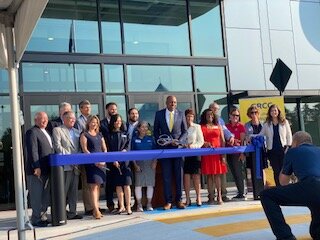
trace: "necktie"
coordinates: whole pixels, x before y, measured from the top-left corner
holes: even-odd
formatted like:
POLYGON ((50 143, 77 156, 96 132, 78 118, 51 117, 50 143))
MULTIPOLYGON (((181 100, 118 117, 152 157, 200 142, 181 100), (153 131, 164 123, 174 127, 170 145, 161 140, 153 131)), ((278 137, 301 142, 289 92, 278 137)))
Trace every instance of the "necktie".
POLYGON ((170 112, 169 124, 169 128, 170 132, 172 131, 174 122, 174 117, 173 112, 170 112))

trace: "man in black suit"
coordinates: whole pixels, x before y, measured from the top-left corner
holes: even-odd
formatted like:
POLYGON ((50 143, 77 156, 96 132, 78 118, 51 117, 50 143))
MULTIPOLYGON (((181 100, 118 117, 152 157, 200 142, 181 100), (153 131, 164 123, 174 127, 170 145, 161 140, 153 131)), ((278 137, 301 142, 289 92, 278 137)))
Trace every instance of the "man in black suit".
MULTIPOLYGON (((118 113, 117 104, 114 102, 110 102, 105 105, 106 112, 106 116, 100 123, 100 130, 107 144, 108 138, 110 126, 110 122, 111 116, 115 115, 118 113)), ((115 186, 113 186, 111 178, 110 172, 107 172, 106 177, 106 181, 105 190, 107 205, 109 211, 112 212, 114 209, 113 194, 115 190, 115 186)), ((111 163, 107 163, 106 165, 110 170, 113 164, 111 163)), ((123 125, 124 129, 125 132, 126 130, 125 125, 123 125)), ((107 146, 108 148, 108 143, 107 146)))
POLYGON ((34 119, 35 123, 35 126, 28 130, 26 134, 26 140, 27 160, 26 167, 27 183, 32 211, 31 221, 34 226, 43 227, 47 226, 48 223, 46 219, 46 212, 50 202, 49 175, 50 175, 49 160, 49 154, 53 154, 53 147, 51 138, 49 134, 45 129, 48 123, 48 115, 44 112, 37 112, 34 119))
POLYGON ((58 117, 54 119, 49 122, 46 129, 52 137, 52 135, 53 129, 62 125, 63 123, 62 117, 65 112, 73 111, 70 103, 66 102, 63 102, 59 104, 59 117, 58 117))
MULTIPOLYGON (((178 148, 178 142, 181 141, 183 142, 186 141, 187 133, 187 126, 185 117, 184 113, 177 109, 176 110, 177 101, 175 96, 168 96, 166 100, 166 108, 156 112, 154 123, 154 136, 157 141, 161 135, 165 134, 171 137, 173 140, 171 144, 162 148, 166 148, 173 149, 178 148)), ((161 159, 160 162, 162 168, 162 172, 164 188, 164 195, 166 203, 163 210, 169 210, 172 206, 172 191, 171 186, 172 172, 174 172, 176 185, 176 193, 175 197, 176 203, 177 208, 184 209, 185 207, 181 200, 182 196, 182 158, 168 158, 164 159, 161 159)))

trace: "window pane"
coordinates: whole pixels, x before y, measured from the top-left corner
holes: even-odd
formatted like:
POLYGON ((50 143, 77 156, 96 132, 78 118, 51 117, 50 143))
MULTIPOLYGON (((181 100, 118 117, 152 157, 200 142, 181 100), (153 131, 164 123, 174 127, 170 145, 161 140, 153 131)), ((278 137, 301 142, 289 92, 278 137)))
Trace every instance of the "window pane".
POLYGON ((105 78, 106 92, 109 93, 123 93, 124 91, 124 83, 123 70, 123 66, 121 65, 105 65, 104 68, 105 78))
POLYGON ((147 102, 147 101, 144 103, 136 103, 135 102, 134 107, 138 109, 139 113, 139 119, 142 120, 146 121, 153 127, 154 122, 155 114, 159 109, 159 104, 157 103, 147 102))
POLYGON ((303 117, 304 124, 305 130, 306 131, 312 136, 313 142, 314 144, 319 145, 320 145, 320 124, 319 120, 320 110, 320 104, 318 103, 302 103, 301 105, 301 109, 303 117))
POLYGON ((100 65, 82 64, 75 64, 74 66, 74 70, 76 74, 76 78, 75 80, 77 85, 76 86, 76 92, 101 92, 101 76, 100 65))
MULTIPOLYGON (((125 96, 111 95, 113 96, 106 96, 106 103, 113 102, 115 102, 117 105, 118 113, 120 114, 124 121, 126 121, 127 117, 126 110, 126 103, 125 96)), ((103 119, 104 117, 104 116, 100 118, 103 119)))
POLYGON ((227 96, 225 95, 217 95, 201 94, 197 94, 198 104, 199 113, 198 114, 200 119, 201 114, 205 109, 209 108, 209 106, 212 102, 216 102, 218 103, 220 107, 220 111, 219 113, 222 118, 227 122, 228 120, 227 98, 227 96))
POLYGON ((180 0, 171 1, 163 0, 152 0, 138 1, 124 0, 122 3, 122 13, 124 25, 125 49, 126 53, 129 54, 168 55, 178 55, 183 56, 190 55, 186 6, 186 0, 180 0))
POLYGON ((36 113, 42 111, 47 113, 49 120, 52 120, 58 117, 59 115, 59 106, 57 105, 31 105, 30 108, 30 114, 31 120, 30 118, 31 125, 34 125, 34 117, 36 113))
POLYGON ((53 64, 31 63, 24 63, 22 68, 23 76, 23 87, 25 92, 77 92, 81 91, 86 92, 101 91, 101 82, 100 67, 99 65, 79 64, 53 64))
POLYGON ((196 88, 198 92, 226 92, 226 80, 224 67, 195 67, 195 74, 196 88))
POLYGON ((14 205, 8 205, 8 203, 14 203, 14 197, 15 199, 14 190, 14 181, 12 153, 12 148, 11 119, 11 114, 9 97, 0 97, 0 184, 1 182, 0 189, 0 208, 2 209, 10 207, 14 208, 14 205))
POLYGON ((101 14, 101 25, 102 31, 103 47, 103 51, 104 53, 113 54, 122 54, 121 45, 120 22, 119 16, 119 12, 118 1, 116 0, 101 0, 100 4, 101 14))
POLYGON ((8 75, 8 71, 4 69, 0 69, 0 93, 9 93, 9 86, 8 75))
POLYGON ((179 92, 188 91, 192 91, 192 87, 191 68, 182 66, 137 66, 133 65, 131 66, 127 66, 128 84, 128 91, 135 92, 156 92, 175 91, 179 92))
POLYGON ((72 0, 66 1, 50 0, 46 8, 33 33, 27 48, 28 51, 72 52, 95 53, 100 53, 99 47, 96 0, 72 0))
POLYGON ((292 133, 299 131, 299 122, 298 117, 297 104, 295 103, 285 103, 285 114, 286 118, 289 122, 291 127, 292 133))
POLYGON ((224 55, 223 48, 222 35, 220 10, 219 1, 213 0, 190 0, 190 9, 192 20, 192 34, 193 54, 196 56, 213 56, 215 57, 224 55))

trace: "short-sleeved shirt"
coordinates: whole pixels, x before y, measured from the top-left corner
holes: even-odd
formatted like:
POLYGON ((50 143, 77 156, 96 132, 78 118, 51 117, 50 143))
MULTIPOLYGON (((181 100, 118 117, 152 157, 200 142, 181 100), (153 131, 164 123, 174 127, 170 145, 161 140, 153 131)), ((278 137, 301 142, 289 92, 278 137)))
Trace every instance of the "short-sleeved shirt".
POLYGON ((233 135, 234 133, 235 138, 239 140, 240 140, 240 137, 241 133, 245 133, 245 128, 243 124, 241 123, 236 123, 233 127, 231 123, 227 123, 229 124, 226 124, 226 126, 233 135))
POLYGON ((291 175, 293 172, 301 182, 308 177, 320 177, 320 148, 310 144, 303 144, 298 147, 289 149, 285 156, 283 168, 282 173, 286 175, 291 175))

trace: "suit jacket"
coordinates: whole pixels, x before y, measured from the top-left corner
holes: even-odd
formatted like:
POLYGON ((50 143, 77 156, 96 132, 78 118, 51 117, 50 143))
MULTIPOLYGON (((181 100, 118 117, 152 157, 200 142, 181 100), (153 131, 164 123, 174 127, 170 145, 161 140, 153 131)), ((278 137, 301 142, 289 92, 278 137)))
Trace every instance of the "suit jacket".
MULTIPOLYGON (((154 123, 154 135, 156 142, 161 134, 166 134, 174 139, 177 139, 183 142, 185 142, 187 137, 187 127, 186 120, 185 116, 183 112, 177 109, 174 112, 174 122, 172 131, 170 132, 168 125, 166 121, 166 108, 156 112, 154 123)), ((177 147, 169 145, 165 147, 168 148, 177 148, 177 147)))
MULTIPOLYGON (((70 136, 69 129, 64 125, 59 126, 61 127, 57 127, 53 129, 53 142, 54 148, 56 153, 63 154, 68 154, 79 153, 80 151, 79 144, 80 132, 78 129, 74 128, 73 129, 75 136, 75 138, 73 142, 70 136)), ((65 165, 64 168, 65 171, 69 171, 74 170, 74 166, 69 165, 65 165)), ((76 173, 78 173, 77 170, 76 173)))
POLYGON ((49 133, 51 137, 52 136, 53 130, 56 127, 63 125, 63 122, 61 118, 59 117, 57 118, 52 120, 48 122, 48 124, 46 129, 49 133))
MULTIPOLYGON (((284 124, 279 123, 279 130, 280 140, 283 148, 285 145, 290 146, 292 143, 292 134, 290 126, 288 121, 286 119, 284 124)), ((273 125, 272 123, 270 124, 266 122, 263 126, 261 132, 258 134, 263 135, 267 138, 266 139, 267 149, 270 150, 272 149, 273 143, 273 125)))
POLYGON ((54 153, 53 148, 50 144, 47 137, 46 136, 39 127, 35 126, 34 126, 26 132, 26 149, 27 153, 26 174, 29 175, 33 175, 34 173, 34 169, 36 168, 40 168, 41 170, 41 174, 44 175, 49 175, 50 171, 49 162, 49 155, 53 153, 54 153))

